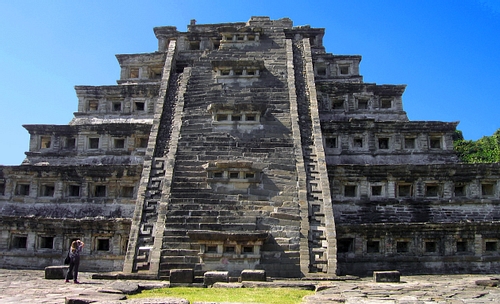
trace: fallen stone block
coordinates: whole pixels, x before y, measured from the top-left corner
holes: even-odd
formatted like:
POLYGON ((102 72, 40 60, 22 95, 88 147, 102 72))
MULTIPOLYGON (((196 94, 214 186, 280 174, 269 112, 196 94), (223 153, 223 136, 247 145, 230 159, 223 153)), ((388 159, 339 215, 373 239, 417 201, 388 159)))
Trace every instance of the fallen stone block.
POLYGON ((373 277, 375 282, 400 282, 400 272, 398 271, 376 271, 374 272, 373 273, 373 277))
POLYGON ((212 286, 213 284, 217 282, 221 282, 228 283, 229 281, 229 275, 228 271, 209 271, 204 274, 204 285, 207 286, 212 286))
POLYGON ((186 283, 190 284, 193 283, 194 279, 194 270, 192 269, 173 269, 171 270, 170 271, 170 283, 186 283))
POLYGON ((116 293, 127 294, 127 295, 139 293, 140 291, 139 285, 137 283, 125 281, 116 281, 118 282, 114 282, 107 288, 100 289, 99 292, 106 293, 116 293))
POLYGON ((61 265, 59 266, 49 266, 45 267, 45 279, 65 279, 66 274, 68 270, 69 266, 65 265, 61 265))
POLYGON ((241 281, 266 281, 267 279, 265 270, 243 270, 241 273, 240 278, 241 276, 241 281))
POLYGON ((475 284, 479 286, 494 287, 500 286, 499 285, 500 281, 496 279, 492 279, 488 280, 479 280, 475 281, 475 284))

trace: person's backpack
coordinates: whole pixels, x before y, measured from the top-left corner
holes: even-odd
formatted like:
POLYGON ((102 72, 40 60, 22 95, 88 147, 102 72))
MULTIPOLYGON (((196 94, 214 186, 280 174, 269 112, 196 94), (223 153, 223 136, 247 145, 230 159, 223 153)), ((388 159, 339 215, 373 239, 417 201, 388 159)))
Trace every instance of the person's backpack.
POLYGON ((66 265, 70 264, 70 261, 69 250, 66 257, 64 260, 64 264, 66 265))

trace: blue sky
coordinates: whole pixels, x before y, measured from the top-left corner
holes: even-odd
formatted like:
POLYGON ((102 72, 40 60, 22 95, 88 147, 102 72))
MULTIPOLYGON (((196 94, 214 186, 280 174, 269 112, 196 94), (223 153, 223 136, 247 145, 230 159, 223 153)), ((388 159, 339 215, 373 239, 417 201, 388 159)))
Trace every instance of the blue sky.
POLYGON ((461 121, 457 129, 462 130, 466 139, 475 139, 493 134, 500 126, 500 59, 500 1, 496 0, 389 0, 261 1, 176 0, 109 1, 17 0, 0 2, 0 164, 16 165, 21 163, 28 148, 29 136, 22 124, 68 124, 78 107, 74 85, 114 85, 119 77, 119 66, 114 54, 155 52, 158 48, 152 27, 172 25, 185 32, 191 19, 196 19, 199 24, 247 21, 251 16, 268 16, 274 19, 290 17, 296 25, 307 25, 326 29, 324 43, 328 53, 363 55, 360 70, 365 82, 381 84, 406 84, 407 88, 403 98, 403 105, 411 120, 461 121))

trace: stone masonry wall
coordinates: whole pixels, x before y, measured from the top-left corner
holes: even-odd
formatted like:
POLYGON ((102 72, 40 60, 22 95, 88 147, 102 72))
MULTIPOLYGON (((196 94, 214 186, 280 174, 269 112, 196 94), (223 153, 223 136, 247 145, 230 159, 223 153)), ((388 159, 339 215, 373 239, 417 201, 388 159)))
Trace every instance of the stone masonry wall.
POLYGON ((100 217, 90 217, 78 219, 24 216, 4 216, 0 218, 0 268, 42 269, 47 266, 62 265, 65 257, 72 241, 80 238, 85 244, 82 256, 80 271, 116 271, 122 268, 131 223, 130 219, 107 219, 100 217))
POLYGON ((484 222, 462 221, 451 223, 388 223, 349 225, 337 225, 337 231, 339 248, 338 259, 339 275, 349 274, 354 275, 371 276, 373 271, 390 270, 399 270, 402 275, 414 274, 469 273, 498 273, 500 269, 500 257, 498 249, 498 236, 500 232, 500 220, 484 222))

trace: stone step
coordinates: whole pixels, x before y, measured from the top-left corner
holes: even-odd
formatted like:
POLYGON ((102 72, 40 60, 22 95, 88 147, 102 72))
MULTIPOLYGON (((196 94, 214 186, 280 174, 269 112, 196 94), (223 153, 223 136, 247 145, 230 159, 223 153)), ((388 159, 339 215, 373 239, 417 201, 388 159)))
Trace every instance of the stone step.
POLYGON ((168 207, 168 212, 177 211, 175 210, 189 211, 194 212, 192 211, 209 210, 219 211, 221 209, 213 209, 213 205, 220 203, 220 199, 213 199, 207 198, 202 200, 206 203, 201 204, 200 202, 201 200, 196 199, 191 199, 183 198, 179 199, 175 197, 170 198, 170 203, 168 207), (202 207, 209 207, 208 209, 200 208, 202 207))
POLYGON ((212 210, 219 211, 234 212, 238 212, 247 211, 243 208, 241 207, 235 208, 237 207, 231 207, 231 204, 226 204, 222 205, 218 203, 215 203, 211 204, 180 204, 173 206, 169 205, 168 210, 168 212, 178 210, 191 211, 212 210))
POLYGON ((189 192, 184 189, 180 190, 172 189, 172 194, 176 194, 175 195, 174 197, 179 198, 187 198, 191 199, 198 198, 206 198, 210 197, 215 198, 215 197, 219 198, 225 198, 225 196, 220 195, 217 197, 217 195, 213 193, 211 189, 192 189, 189 192))
POLYGON ((231 206, 226 210, 235 210, 235 207, 239 207, 235 203, 239 201, 237 199, 229 200, 230 198, 226 200, 219 197, 215 195, 208 195, 203 198, 197 198, 179 197, 172 193, 171 200, 169 206, 169 210, 183 210, 178 208, 177 209, 177 205, 187 205, 184 210, 222 210, 225 208, 219 208, 213 209, 214 205, 227 206, 231 206), (200 207, 205 207, 209 209, 206 209, 200 207), (190 202, 185 200, 190 199, 190 202))
POLYGON ((164 229, 163 234, 163 238, 166 239, 173 237, 177 237, 181 238, 184 237, 184 240, 189 241, 190 241, 190 239, 187 235, 187 230, 185 229, 176 229, 168 228, 168 227, 164 229))
POLYGON ((167 212, 168 216, 183 216, 187 214, 191 215, 189 216, 206 217, 226 216, 230 216, 236 214, 234 213, 238 213, 238 215, 243 215, 244 211, 222 210, 168 210, 167 212))
POLYGON ((161 255, 166 256, 188 256, 197 255, 199 251, 200 250, 186 249, 162 249, 161 251, 161 255))
POLYGON ((196 170, 192 167, 194 166, 185 167, 181 165, 181 166, 176 167, 176 171, 177 170, 182 172, 175 172, 175 176, 174 177, 173 182, 180 183, 187 182, 185 183, 200 182, 205 181, 207 175, 206 172, 198 172, 193 170, 196 170))
POLYGON ((256 223, 256 218, 251 216, 240 216, 236 215, 230 216, 212 216, 214 217, 208 216, 203 217, 201 216, 171 216, 167 214, 166 218, 169 225, 175 223, 185 223, 187 224, 192 223, 209 224, 218 223, 222 224, 229 223, 256 223))
POLYGON ((169 269, 195 269, 198 263, 190 263, 174 262, 172 263, 168 262, 163 262, 165 263, 160 263, 160 275, 170 275, 167 273, 171 270, 169 269))
POLYGON ((213 200, 217 199, 223 202, 230 202, 239 201, 240 195, 220 194, 214 193, 210 191, 205 191, 210 189, 203 189, 199 188, 197 189, 172 189, 172 197, 177 199, 181 199, 185 198, 190 199, 199 199, 201 200, 206 199, 213 200))
POLYGON ((192 249, 192 246, 189 239, 189 241, 174 241, 172 242, 163 240, 162 243, 162 248, 165 249, 192 249))
POLYGON ((206 183, 205 181, 206 177, 201 177, 196 180, 194 180, 190 182, 180 182, 176 179, 175 178, 172 182, 172 188, 174 188, 178 190, 178 191, 182 189, 189 190, 205 188, 206 183))
POLYGON ((227 223, 223 224, 215 223, 188 223, 184 224, 176 223, 168 223, 164 226, 167 228, 174 229, 198 230, 204 230, 225 231, 229 230, 236 231, 252 231, 256 230, 256 223, 227 223))
POLYGON ((197 217, 214 217, 219 215, 218 211, 209 210, 205 211, 193 210, 195 211, 187 210, 168 210, 166 216, 173 218, 178 217, 194 216, 197 217))
POLYGON ((200 259, 197 255, 197 251, 196 255, 188 256, 175 256, 161 255, 160 259, 160 263, 173 264, 181 264, 185 263, 186 264, 195 264, 200 262, 200 259))

